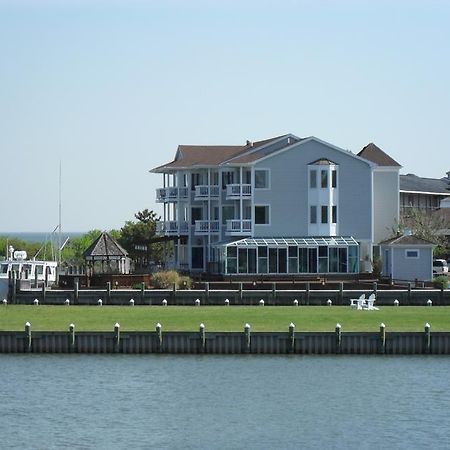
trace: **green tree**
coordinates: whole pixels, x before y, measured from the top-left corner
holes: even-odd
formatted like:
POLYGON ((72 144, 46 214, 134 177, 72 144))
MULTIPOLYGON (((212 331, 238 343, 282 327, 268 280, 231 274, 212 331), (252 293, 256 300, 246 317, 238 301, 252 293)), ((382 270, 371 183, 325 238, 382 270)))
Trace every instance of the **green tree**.
POLYGON ((126 221, 124 226, 121 228, 119 242, 128 253, 130 258, 134 261, 136 270, 146 270, 151 262, 160 264, 165 262, 167 251, 167 243, 162 242, 157 240, 156 231, 156 222, 161 218, 153 211, 145 209, 134 214, 137 221, 126 221))
POLYGON ((439 214, 439 210, 432 213, 413 208, 407 212, 409 213, 402 216, 397 231, 402 233, 404 229, 409 228, 414 236, 431 242, 437 245, 434 251, 434 255, 445 254, 448 250, 448 244, 445 235, 441 234, 441 230, 449 227, 444 215, 439 214))
POLYGON ((85 251, 98 237, 101 233, 101 231, 97 229, 94 229, 78 237, 70 239, 66 246, 63 249, 61 257, 63 262, 70 265, 80 265, 84 264, 84 259, 83 254, 85 251))
POLYGON ((40 242, 31 242, 16 238, 10 238, 6 236, 0 236, 0 259, 7 259, 9 255, 7 249, 10 245, 16 250, 23 250, 27 252, 28 258, 34 258, 37 254, 37 259, 52 259, 54 256, 54 250, 52 247, 52 243, 48 241, 44 243, 40 242))

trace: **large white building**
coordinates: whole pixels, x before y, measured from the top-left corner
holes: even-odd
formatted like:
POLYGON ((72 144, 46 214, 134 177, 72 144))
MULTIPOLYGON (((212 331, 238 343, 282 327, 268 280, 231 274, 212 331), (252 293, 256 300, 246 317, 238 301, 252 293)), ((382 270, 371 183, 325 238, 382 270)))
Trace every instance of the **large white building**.
POLYGON ((391 236, 399 218, 399 164, 372 143, 356 154, 313 137, 302 138, 289 134, 257 142, 248 142, 240 146, 203 146, 179 145, 173 161, 151 171, 163 174, 163 186, 157 190, 156 199, 164 205, 164 213, 157 230, 160 235, 175 237, 175 267, 181 270, 228 274, 284 274, 353 273, 368 270, 375 245, 391 236))

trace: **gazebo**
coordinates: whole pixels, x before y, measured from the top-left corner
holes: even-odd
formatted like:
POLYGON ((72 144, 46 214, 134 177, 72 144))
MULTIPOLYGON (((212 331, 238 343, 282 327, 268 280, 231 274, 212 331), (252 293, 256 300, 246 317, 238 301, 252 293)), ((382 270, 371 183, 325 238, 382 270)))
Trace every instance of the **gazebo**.
POLYGON ((126 250, 121 247, 105 230, 100 235, 83 254, 89 272, 92 276, 95 273, 111 273, 130 274, 130 259, 126 250))

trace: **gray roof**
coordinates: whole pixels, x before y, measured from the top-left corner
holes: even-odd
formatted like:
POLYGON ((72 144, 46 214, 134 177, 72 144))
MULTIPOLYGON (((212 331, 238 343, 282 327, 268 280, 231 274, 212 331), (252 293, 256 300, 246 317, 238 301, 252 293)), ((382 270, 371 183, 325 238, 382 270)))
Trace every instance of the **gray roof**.
POLYGON ((400 191, 415 192, 421 192, 441 194, 446 196, 450 196, 450 184, 443 179, 425 178, 420 177, 413 174, 408 174, 406 175, 400 175, 400 191))
POLYGON ((105 231, 100 234, 100 235, 90 246, 83 254, 84 258, 99 257, 104 257, 104 259, 112 258, 117 260, 117 257, 125 257, 129 254, 105 231))
POLYGON ((424 246, 434 246, 435 244, 431 242, 415 236, 413 235, 402 235, 380 242, 380 245, 401 246, 410 246, 415 245, 415 246, 419 245, 424 246))

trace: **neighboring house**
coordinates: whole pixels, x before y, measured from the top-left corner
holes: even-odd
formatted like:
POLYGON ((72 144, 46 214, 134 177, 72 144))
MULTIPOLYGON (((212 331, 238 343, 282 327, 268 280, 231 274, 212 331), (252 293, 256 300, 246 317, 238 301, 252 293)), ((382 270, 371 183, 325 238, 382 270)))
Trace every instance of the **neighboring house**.
POLYGON ((157 201, 164 204, 163 218, 157 225, 157 234, 175 237, 175 268, 183 270, 227 274, 279 274, 354 273, 366 269, 373 256, 373 247, 390 235, 399 218, 399 164, 373 144, 369 144, 357 155, 314 137, 300 138, 291 134, 239 146, 200 146, 180 145, 173 161, 151 171, 163 174, 163 187, 156 190, 157 201))
POLYGON ((443 207, 450 207, 450 172, 447 172, 447 178, 437 179, 420 177, 413 174, 400 175, 400 202, 401 214, 407 217, 408 213, 412 209, 417 209, 422 211, 431 212, 443 207))
POLYGON ((411 281, 419 280, 422 281, 430 281, 433 277, 432 269, 433 259, 433 250, 434 244, 430 242, 408 234, 389 239, 380 243, 380 247, 382 262, 382 276, 389 277, 394 280, 411 281))

